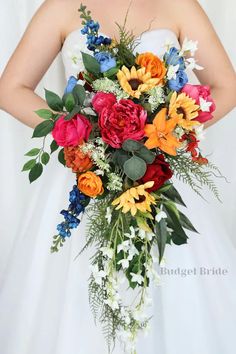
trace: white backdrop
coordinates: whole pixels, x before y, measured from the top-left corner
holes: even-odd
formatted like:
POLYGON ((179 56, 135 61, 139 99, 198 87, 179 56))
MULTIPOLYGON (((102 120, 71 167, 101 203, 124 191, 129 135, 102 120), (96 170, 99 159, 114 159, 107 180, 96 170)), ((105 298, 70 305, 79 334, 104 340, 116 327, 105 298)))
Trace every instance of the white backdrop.
MULTIPOLYGON (((67 260, 68 253, 78 251, 73 249, 74 240, 70 241, 71 245, 64 250, 59 259, 46 257, 43 266, 39 259, 45 256, 41 247, 42 243, 48 237, 48 248, 51 242, 50 235, 55 226, 55 218, 51 218, 52 213, 59 212, 57 200, 61 200, 63 195, 66 203, 69 186, 73 184, 73 179, 66 173, 62 174, 62 167, 56 166, 56 160, 47 169, 43 178, 36 183, 29 185, 26 175, 20 172, 25 160, 23 154, 36 144, 29 139, 33 131, 2 111, 0 111, 0 164, 1 168, 0 181, 0 213, 1 217, 0 230, 0 293, 7 282, 12 281, 11 309, 7 309, 9 316, 4 312, 4 321, 6 321, 6 332, 1 332, 0 345, 2 354, 42 354, 42 347, 36 345, 40 350, 35 350, 35 341, 43 342, 48 335, 44 331, 44 321, 47 321, 47 315, 54 316, 50 330, 55 339, 53 345, 43 352, 53 354, 74 354, 73 348, 60 341, 60 334, 68 331, 68 335, 76 339, 77 331, 72 314, 75 309, 78 294, 70 294, 70 288, 63 289, 55 284, 53 292, 43 293, 41 288, 50 290, 50 282, 65 284, 79 281, 79 274, 69 270, 74 267, 67 260), (17 317, 26 323, 24 329, 18 329, 18 336, 23 338, 15 352, 11 350, 7 341, 8 336, 14 336, 15 327, 10 325, 11 311, 17 313, 17 317), (28 267, 34 269, 39 264, 37 272, 31 272, 17 259, 18 265, 14 264, 14 259, 18 252, 28 259, 28 267), (21 313, 27 307, 26 298, 29 292, 35 307, 33 313, 21 313), (58 185, 58 194, 45 195, 44 184, 58 185), (26 272, 30 289, 24 288, 24 282, 18 277, 17 269, 22 273, 26 272), (54 298, 61 299, 61 312, 72 315, 64 316, 62 320, 54 303, 54 298), (40 234, 40 224, 48 225, 48 233, 40 234), (7 276, 10 268, 15 269, 10 281, 7 276), (55 209, 50 209, 49 198, 55 201, 55 209), (21 287, 25 289, 23 294, 19 299, 17 292, 21 287), (68 186, 68 190, 60 190, 63 184, 68 186), (36 334, 39 328, 40 328, 40 339, 36 334), (66 301, 69 297, 71 301, 71 305, 66 301), (29 256, 29 250, 34 252, 29 256), (34 214, 38 215, 37 222, 34 214), (64 265, 60 259, 64 259, 64 265)), ((222 244, 227 243, 233 251, 233 244, 236 245, 235 236, 236 224, 235 220, 236 174, 236 166, 233 159, 236 148, 236 143, 234 130, 236 126, 234 111, 214 126, 207 130, 207 140, 204 144, 205 151, 212 154, 211 159, 230 180, 230 185, 218 180, 222 197, 223 205, 211 199, 210 204, 204 206, 206 213, 214 215, 215 221, 220 220, 224 228, 222 244)), ((6 1, 0 0, 0 44, 1 48, 0 67, 1 72, 31 17, 42 0, 10 0, 6 1)), ((233 16, 236 12, 236 4, 234 0, 200 1, 213 23, 223 43, 233 62, 236 63, 236 53, 233 39, 236 35, 235 24, 233 16)), ((59 56, 39 85, 36 92, 43 93, 43 87, 61 93, 63 89, 64 81, 62 62, 59 56)), ((228 338, 226 333, 222 340, 222 352, 219 348, 214 351, 206 350, 206 344, 203 340, 203 347, 198 346, 202 354, 231 354, 230 345, 225 343, 228 338)), ((87 326, 81 329, 81 341, 78 346, 86 339, 87 326)), ((87 313, 88 309, 85 305, 84 314, 88 325, 92 320, 87 313)), ((235 283, 231 287, 225 290, 231 293, 235 292, 235 283)), ((191 217, 197 226, 199 221, 196 214, 191 217)), ((214 315, 220 322, 221 309, 219 313, 214 315)), ((207 338, 212 342, 217 341, 213 330, 214 338, 207 338)), ((169 351, 165 354, 180 354, 180 352, 169 351)), ((78 349, 78 353, 85 354, 92 354, 93 351, 86 353, 78 349)), ((204 223, 201 219, 200 230, 204 228, 204 223)), ((214 249, 214 235, 211 245, 214 249)), ((182 354, 190 354, 183 349, 182 354)), ((0 322, 2 308, 0 303, 0 322)), ((189 206, 191 215, 191 203, 189 206)))

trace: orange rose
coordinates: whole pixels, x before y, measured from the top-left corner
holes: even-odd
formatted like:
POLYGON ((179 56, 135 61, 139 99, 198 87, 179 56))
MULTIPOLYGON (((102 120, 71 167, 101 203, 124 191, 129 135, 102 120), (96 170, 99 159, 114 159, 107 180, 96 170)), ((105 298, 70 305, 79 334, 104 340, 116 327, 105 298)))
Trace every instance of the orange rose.
POLYGON ((141 67, 145 67, 147 72, 150 72, 153 78, 158 78, 161 80, 163 79, 165 75, 167 70, 163 62, 156 56, 150 52, 145 52, 147 53, 140 54, 136 59, 136 64, 140 65, 141 67))
POLYGON ((102 181, 101 178, 91 171, 88 171, 88 172, 81 174, 78 178, 78 187, 81 192, 90 197, 95 197, 99 195, 103 194, 104 190, 102 185, 102 181))
POLYGON ((66 164, 67 167, 72 168, 73 173, 74 172, 84 172, 90 169, 93 165, 91 160, 88 154, 84 154, 79 147, 65 147, 64 149, 64 153, 66 164))

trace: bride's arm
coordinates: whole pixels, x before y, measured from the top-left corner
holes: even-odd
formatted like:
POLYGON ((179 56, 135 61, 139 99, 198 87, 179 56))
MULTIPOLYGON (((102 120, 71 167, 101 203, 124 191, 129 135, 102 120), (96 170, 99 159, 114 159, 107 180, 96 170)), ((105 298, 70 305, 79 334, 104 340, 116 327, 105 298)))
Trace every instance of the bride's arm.
POLYGON ((61 49, 63 38, 63 28, 65 28, 67 19, 65 14, 66 12, 66 0, 61 1, 53 0, 46 0, 36 13, 27 28, 20 42, 8 63, 0 79, 0 108, 6 111, 23 123, 33 128, 43 120, 33 112, 40 108, 48 108, 47 103, 34 92, 37 85, 61 49))
POLYGON ((180 30, 180 43, 186 38, 198 41, 198 50, 195 57, 198 61, 199 65, 203 66, 204 70, 195 72, 201 84, 211 85, 212 96, 215 100, 217 109, 214 113, 214 118, 206 123, 205 124, 205 128, 213 124, 223 117, 236 106, 236 77, 234 69, 226 52, 206 14, 196 0, 176 0, 171 4, 175 3, 175 14, 177 17, 180 30))

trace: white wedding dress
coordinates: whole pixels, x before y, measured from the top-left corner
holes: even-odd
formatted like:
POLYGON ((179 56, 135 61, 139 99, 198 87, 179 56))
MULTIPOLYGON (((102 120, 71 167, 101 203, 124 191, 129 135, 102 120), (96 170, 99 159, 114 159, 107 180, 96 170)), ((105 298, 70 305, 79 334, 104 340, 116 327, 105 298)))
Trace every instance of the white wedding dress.
MULTIPOLYGON (((56 226, 61 220, 59 212, 68 205, 68 193, 75 181, 74 174, 68 169, 61 168, 55 158, 49 166, 45 175, 35 184, 23 188, 31 194, 31 209, 17 210, 22 215, 20 224, 13 224, 14 215, 9 216, 9 222, 5 220, 8 226, 2 231, 17 234, 11 246, 8 260, 0 270, 0 354, 106 354, 107 350, 100 328, 95 326, 89 306, 87 292, 87 280, 89 276, 89 260, 92 250, 85 252, 78 260, 73 259, 84 244, 86 219, 66 242, 60 253, 51 255, 49 251, 52 238, 56 231, 56 226)), ((154 316, 151 322, 151 333, 146 337, 140 337, 138 344, 138 354, 233 354, 235 350, 235 320, 236 316, 235 305, 236 298, 235 285, 235 251, 227 233, 227 227, 221 218, 221 205, 211 199, 209 203, 203 201, 181 182, 176 181, 176 185, 188 207, 187 214, 201 235, 189 233, 189 244, 182 246, 166 246, 166 270, 175 270, 176 274, 160 276, 162 285, 152 290, 154 301, 152 311, 154 316), (199 273, 204 269, 224 269, 226 274, 204 275, 199 273), (193 273, 184 277, 179 274, 185 270, 193 273)), ((78 29, 68 36, 61 51, 67 78, 71 75, 76 75, 81 67, 81 62, 78 58, 80 50, 86 51, 85 38, 78 29)), ((160 56, 163 54, 165 41, 171 41, 174 45, 179 46, 176 35, 168 29, 158 29, 144 33, 137 48, 138 52, 151 51, 160 56)), ((122 354, 121 348, 117 347, 114 354, 122 354)), ((224 188, 225 184, 221 183, 219 188, 224 188)))

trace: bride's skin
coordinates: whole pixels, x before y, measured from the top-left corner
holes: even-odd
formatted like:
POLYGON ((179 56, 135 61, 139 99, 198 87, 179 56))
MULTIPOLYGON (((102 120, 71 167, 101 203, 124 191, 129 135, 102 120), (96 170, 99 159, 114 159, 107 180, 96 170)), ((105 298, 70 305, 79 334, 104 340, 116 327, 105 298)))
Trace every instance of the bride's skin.
MULTIPOLYGON (((18 46, 9 61, 0 79, 0 108, 6 111, 23 123, 33 128, 43 120, 33 112, 40 108, 47 108, 46 102, 34 93, 35 88, 61 49, 65 37, 72 31, 81 26, 81 20, 77 11, 81 1, 75 0, 46 0, 34 16, 18 46)), ((201 83, 211 85, 212 95, 215 100, 217 108, 214 115, 214 119, 206 123, 206 127, 215 123, 235 107, 236 103, 236 77, 233 67, 208 18, 196 0, 133 0, 128 19, 127 27, 134 30, 137 35, 147 29, 152 19, 151 29, 168 28, 176 33, 181 43, 185 37, 199 42, 199 49, 196 54, 196 58, 205 70, 195 72, 201 83)), ((85 0, 84 2, 92 12, 93 18, 100 22, 102 32, 112 37, 118 32, 114 22, 122 23, 130 0, 85 0)))

